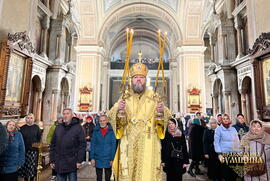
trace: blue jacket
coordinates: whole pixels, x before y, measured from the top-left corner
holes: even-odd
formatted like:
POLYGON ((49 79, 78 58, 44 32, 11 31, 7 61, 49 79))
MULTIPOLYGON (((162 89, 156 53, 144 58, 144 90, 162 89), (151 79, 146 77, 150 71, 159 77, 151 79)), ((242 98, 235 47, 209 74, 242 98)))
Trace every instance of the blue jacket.
POLYGON ((219 153, 223 153, 238 152, 239 150, 240 143, 239 139, 238 134, 235 128, 231 126, 228 128, 226 128, 222 125, 217 128, 216 127, 214 138, 214 147, 216 152, 219 153))
POLYGON ((94 129, 93 136, 92 134, 91 144, 90 157, 91 161, 93 159, 95 160, 96 168, 110 168, 110 161, 113 161, 114 159, 116 148, 116 140, 115 135, 113 131, 112 126, 108 123, 109 129, 108 127, 108 131, 105 136, 103 136, 100 130, 100 125, 98 124, 94 129))
POLYGON ((14 137, 9 140, 8 143, 7 148, 0 157, 0 163, 2 164, 0 169, 0 173, 4 174, 13 173, 17 171, 18 166, 20 166, 24 164, 25 160, 25 148, 23 138, 21 133, 17 131, 14 132, 14 137))

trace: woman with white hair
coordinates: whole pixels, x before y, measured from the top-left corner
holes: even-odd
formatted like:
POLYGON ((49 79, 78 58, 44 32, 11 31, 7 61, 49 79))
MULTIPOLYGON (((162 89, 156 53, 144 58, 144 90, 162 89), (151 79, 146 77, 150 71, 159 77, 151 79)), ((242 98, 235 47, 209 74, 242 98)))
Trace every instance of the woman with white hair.
POLYGON ((33 181, 36 174, 37 162, 38 156, 37 149, 32 147, 32 144, 40 142, 41 136, 41 131, 38 125, 34 124, 35 118, 33 114, 31 113, 25 117, 26 124, 20 128, 20 133, 21 131, 24 140, 25 146, 25 162, 23 166, 19 169, 19 175, 27 181, 28 181, 30 177, 30 181, 33 181))
POLYGON ((221 180, 221 164, 218 158, 218 154, 215 152, 214 145, 214 139, 215 129, 216 129, 218 125, 218 121, 214 118, 211 118, 209 121, 210 128, 205 129, 203 137, 203 146, 204 156, 208 161, 208 172, 207 174, 209 179, 210 179, 214 180, 212 181, 221 180))

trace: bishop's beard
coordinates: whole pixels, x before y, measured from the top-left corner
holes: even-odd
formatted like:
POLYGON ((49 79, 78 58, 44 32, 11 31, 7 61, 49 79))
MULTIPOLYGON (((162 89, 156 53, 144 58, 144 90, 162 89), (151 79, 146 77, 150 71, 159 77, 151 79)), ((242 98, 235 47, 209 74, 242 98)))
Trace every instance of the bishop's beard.
POLYGON ((132 83, 131 86, 132 90, 136 93, 140 94, 144 92, 146 88, 146 82, 143 84, 139 84, 137 85, 132 83))

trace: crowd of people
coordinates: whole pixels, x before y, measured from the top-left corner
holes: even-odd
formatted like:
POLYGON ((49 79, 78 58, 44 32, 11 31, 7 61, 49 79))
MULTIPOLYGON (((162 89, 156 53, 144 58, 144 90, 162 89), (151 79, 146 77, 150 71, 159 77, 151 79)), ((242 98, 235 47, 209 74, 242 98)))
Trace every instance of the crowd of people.
POLYGON ((232 181, 239 180, 252 181, 256 180, 265 181, 269 180, 270 176, 270 135, 264 130, 262 121, 256 120, 251 121, 249 125, 247 125, 246 120, 243 114, 238 114, 236 118, 236 122, 233 126, 229 114, 218 114, 215 119, 213 116, 209 120, 205 119, 201 113, 197 113, 191 120, 189 115, 188 117, 189 121, 185 120, 185 117, 181 117, 182 123, 188 122, 184 128, 189 130, 186 133, 188 142, 189 158, 192 160, 187 173, 194 177, 203 174, 199 166, 200 165, 207 168, 207 174, 208 178, 214 181, 232 181), (252 157, 252 155, 260 156, 262 163, 250 163, 249 161, 231 162, 227 159, 242 157, 252 157))
MULTIPOLYGON (((186 172, 193 177, 200 175, 207 174, 208 178, 214 181, 233 181, 237 179, 248 181, 267 181, 270 177, 270 135, 264 131, 262 122, 258 120, 253 120, 247 125, 244 115, 238 114, 236 118, 236 123, 232 126, 232 121, 228 114, 218 114, 216 117, 206 118, 199 112, 194 115, 182 115, 178 113, 173 116, 168 122, 164 139, 161 139, 161 166, 166 174, 167 181, 179 181, 186 172), (247 170, 243 178, 231 167, 237 163, 228 163, 224 161, 227 153, 234 153, 259 154, 263 160, 263 166, 256 166, 264 169, 247 170), (207 173, 203 172, 202 167, 207 167, 207 173)), ((77 170, 82 167, 82 163, 88 163, 96 168, 97 181, 102 181, 103 173, 105 174, 105 180, 108 181, 112 178, 112 167, 117 147, 117 140, 112 126, 106 113, 100 115, 97 123, 92 115, 86 115, 83 120, 74 116, 72 109, 66 108, 63 113, 58 115, 56 120, 52 125, 47 135, 47 142, 50 146, 50 165, 52 169, 52 175, 51 180, 68 181, 77 181, 77 170)), ((35 119, 33 114, 28 114, 25 119, 26 124, 19 128, 14 120, 8 121, 5 127, 0 123, 1 142, 0 147, 0 181, 17 181, 18 177, 22 177, 26 181, 33 180, 36 175, 38 153, 37 149, 33 147, 33 143, 41 142, 42 130, 34 123, 35 119)))

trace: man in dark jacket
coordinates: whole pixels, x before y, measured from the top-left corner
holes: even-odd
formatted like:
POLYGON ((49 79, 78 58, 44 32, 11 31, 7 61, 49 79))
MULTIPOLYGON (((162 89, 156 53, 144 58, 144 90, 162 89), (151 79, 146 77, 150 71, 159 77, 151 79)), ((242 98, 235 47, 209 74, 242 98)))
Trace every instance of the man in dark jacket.
POLYGON ((105 169, 105 181, 110 181, 110 178, 112 173, 112 169, 111 169, 115 154, 116 146, 116 140, 112 127, 110 123, 108 123, 108 119, 106 115, 101 115, 99 120, 99 124, 94 128, 94 130, 91 142, 91 146, 90 157, 92 166, 96 167, 96 169, 97 181, 102 181, 103 169, 105 169))
POLYGON ((202 125, 201 127, 201 122, 198 118, 194 118, 193 121, 192 125, 190 129, 189 138, 189 151, 192 161, 189 168, 188 172, 191 176, 195 177, 196 175, 200 175, 202 174, 199 168, 199 164, 201 160, 202 161, 204 157, 203 148, 203 136, 205 128, 202 125), (194 175, 193 169, 195 169, 195 173, 194 175))
POLYGON ((0 123, 0 155, 5 151, 7 144, 8 139, 7 134, 6 128, 3 126, 1 122, 0 123))
POLYGON ((71 108, 67 108, 63 110, 63 123, 59 124, 56 128, 54 133, 50 147, 50 159, 51 167, 55 169, 57 173, 57 177, 59 181, 67 181, 67 179, 70 181, 77 181, 77 169, 81 168, 81 163, 84 159, 85 150, 86 148, 85 135, 79 119, 75 117, 72 117, 73 113, 71 108))
POLYGON ((204 149, 204 156, 208 161, 208 172, 207 174, 209 179, 211 179, 214 181, 220 181, 221 179, 221 164, 218 158, 218 154, 215 152, 214 145, 214 139, 215 129, 216 129, 218 125, 218 121, 216 119, 212 118, 209 120, 210 128, 206 128, 204 132, 203 139, 204 149))
MULTIPOLYGON (((7 147, 8 141, 7 131, 5 127, 3 126, 1 122, 0 123, 0 155, 1 157, 2 153, 3 155, 7 147)), ((4 162, 3 163, 0 159, 0 171, 3 166, 4 162)))
POLYGON ((242 114, 238 114, 237 117, 237 121, 235 125, 232 126, 237 130, 239 139, 241 140, 244 135, 249 131, 249 127, 246 125, 246 121, 244 115, 242 114))

